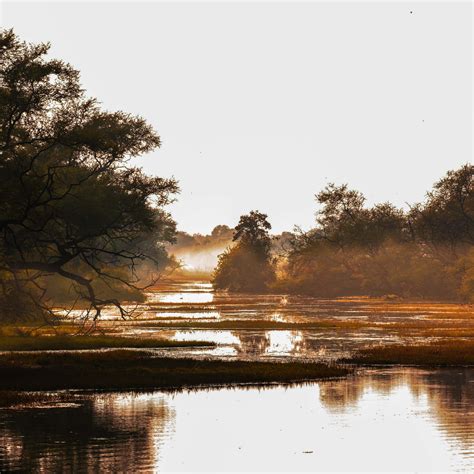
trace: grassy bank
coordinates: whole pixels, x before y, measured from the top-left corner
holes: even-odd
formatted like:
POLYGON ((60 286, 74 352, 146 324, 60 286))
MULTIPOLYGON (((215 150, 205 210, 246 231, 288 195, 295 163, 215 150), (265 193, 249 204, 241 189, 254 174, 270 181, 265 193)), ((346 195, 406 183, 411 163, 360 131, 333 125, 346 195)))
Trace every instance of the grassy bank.
POLYGON ((0 355, 0 390, 43 390, 66 389, 113 389, 190 387, 200 385, 214 385, 248 383, 292 382, 337 377, 349 374, 350 369, 322 364, 291 362, 286 363, 159 358, 151 357, 146 351, 130 351, 117 349, 104 353, 90 352, 58 354, 52 353, 21 353, 0 355))
POLYGON ((165 340, 133 337, 99 336, 73 336, 60 335, 56 336, 0 336, 0 351, 33 351, 56 350, 68 350, 118 348, 162 348, 183 347, 206 346, 214 347, 216 343, 203 341, 183 341, 165 340))
POLYGON ((445 340, 434 343, 415 345, 391 345, 370 347, 359 351, 352 357, 344 361, 356 364, 379 365, 405 365, 434 366, 451 366, 474 365, 474 340, 463 340, 453 339, 451 340, 445 340))

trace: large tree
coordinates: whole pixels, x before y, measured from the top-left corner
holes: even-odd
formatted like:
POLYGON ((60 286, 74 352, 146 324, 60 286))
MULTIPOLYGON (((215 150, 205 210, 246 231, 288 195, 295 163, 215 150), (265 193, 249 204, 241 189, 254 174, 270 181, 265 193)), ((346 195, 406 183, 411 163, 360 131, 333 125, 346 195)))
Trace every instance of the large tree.
POLYGON ((322 206, 317 215, 317 225, 313 237, 323 239, 341 249, 348 247, 359 247, 375 253, 383 242, 389 239, 402 242, 407 236, 406 219, 402 210, 398 209, 389 202, 380 203, 370 208, 363 206, 366 200, 362 193, 348 188, 347 184, 338 186, 330 184, 316 195, 316 201, 322 206))
POLYGON ((175 180, 148 176, 128 163, 130 158, 150 151, 160 145, 160 138, 144 119, 121 112, 102 111, 96 100, 87 97, 79 84, 79 72, 65 62, 48 58, 49 44, 28 44, 22 41, 10 30, 0 31, 0 314, 4 317, 32 317, 35 313, 48 311, 53 303, 45 300, 46 288, 44 282, 52 276, 70 283, 78 299, 89 308, 91 317, 97 318, 105 305, 115 305, 125 315, 121 302, 103 289, 116 286, 137 287, 136 267, 146 260, 152 265, 163 266, 165 255, 162 244, 173 240, 176 225, 163 208, 178 190, 175 180))
POLYGON ((275 278, 271 252, 271 239, 269 232, 271 225, 267 219, 267 215, 256 211, 252 211, 248 214, 241 216, 233 237, 235 244, 219 256, 219 260, 213 276, 213 286, 218 289, 226 289, 237 292, 257 292, 266 291, 275 278))
POLYGON ((427 198, 424 203, 413 206, 410 215, 411 224, 418 239, 438 248, 447 246, 454 251, 459 247, 467 246, 471 247, 474 243, 474 166, 469 163, 456 170, 451 170, 444 177, 434 184, 433 190, 427 193, 427 198))

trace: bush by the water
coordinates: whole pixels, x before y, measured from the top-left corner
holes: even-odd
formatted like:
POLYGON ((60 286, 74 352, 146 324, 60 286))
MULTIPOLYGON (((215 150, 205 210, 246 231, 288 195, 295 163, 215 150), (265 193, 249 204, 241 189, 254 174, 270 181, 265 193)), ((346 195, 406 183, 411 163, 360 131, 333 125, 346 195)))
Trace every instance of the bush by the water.
POLYGON ((270 226, 265 215, 250 214, 242 217, 235 234, 236 244, 221 255, 214 275, 213 286, 234 291, 267 291, 296 293, 328 298, 342 296, 370 295, 374 296, 391 295, 414 298, 474 300, 474 166, 468 164, 455 171, 451 171, 436 183, 424 202, 414 205, 406 212, 387 202, 366 207, 364 195, 345 186, 330 184, 315 197, 319 206, 315 227, 307 232, 298 232, 286 242, 286 253, 277 255, 268 232, 270 226), (259 237, 248 238, 254 234, 259 237))
POLYGON ((340 186, 330 185, 315 197, 321 206, 317 216, 317 226, 310 231, 296 235, 284 264, 284 270, 276 288, 287 291, 325 297, 348 295, 378 295, 393 294, 412 297, 473 300, 474 294, 474 194, 473 165, 466 165, 457 170, 448 172, 446 176, 436 183, 424 202, 411 207, 407 213, 389 203, 378 204, 370 208, 365 206, 365 198, 361 193, 349 189, 346 185, 340 186))
POLYGON ((266 215, 256 211, 252 211, 247 215, 241 216, 239 223, 236 227, 233 239, 236 244, 221 254, 212 281, 215 288, 239 292, 257 292, 266 291, 275 279, 275 271, 273 267, 271 252, 271 238, 268 233, 271 228, 266 215))

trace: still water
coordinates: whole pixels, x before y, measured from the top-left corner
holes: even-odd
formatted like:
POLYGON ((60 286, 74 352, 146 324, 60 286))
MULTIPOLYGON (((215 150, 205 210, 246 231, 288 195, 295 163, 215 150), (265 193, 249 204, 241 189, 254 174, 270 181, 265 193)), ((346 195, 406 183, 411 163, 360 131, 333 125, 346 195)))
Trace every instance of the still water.
POLYGON ((81 392, 68 393, 58 402, 51 398, 51 393, 44 393, 44 401, 0 410, 0 471, 61 472, 252 471, 453 471, 474 472, 474 369, 448 369, 428 371, 410 368, 366 371, 352 378, 293 386, 223 388, 185 392, 119 393, 108 394, 81 392))
POLYGON ((136 308, 135 320, 125 323, 113 309, 105 313, 104 331, 116 332, 124 336, 209 341, 217 344, 215 348, 189 348, 172 351, 157 351, 166 355, 201 357, 219 357, 245 359, 294 359, 326 361, 348 356, 355 351, 370 344, 381 343, 385 344, 426 342, 427 336, 423 329, 435 327, 444 332, 457 330, 474 335, 474 313, 472 307, 447 303, 423 302, 388 301, 381 298, 350 298, 322 299, 292 295, 275 295, 235 294, 213 291, 210 282, 175 281, 162 283, 147 294, 147 301, 136 308), (340 323, 348 326, 290 330, 260 329, 217 329, 211 324, 234 323, 239 321, 262 323, 340 323), (186 328, 170 330, 158 327, 157 323, 175 324, 186 323, 186 328))

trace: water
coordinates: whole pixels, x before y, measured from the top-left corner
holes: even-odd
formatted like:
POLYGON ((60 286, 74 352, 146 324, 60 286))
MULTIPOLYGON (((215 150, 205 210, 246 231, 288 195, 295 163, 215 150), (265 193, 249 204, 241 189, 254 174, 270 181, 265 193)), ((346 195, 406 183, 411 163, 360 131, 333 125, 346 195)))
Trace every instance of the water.
MULTIPOLYGON (((132 393, 58 392, 43 393, 36 402, 0 409, 0 471, 61 472, 252 471, 453 471, 474 472, 474 369, 448 369, 427 371, 413 368, 362 371, 348 379, 293 386, 247 387, 175 392, 132 393)), ((332 360, 370 344, 436 340, 426 334, 426 328, 436 328, 437 337, 461 337, 474 334, 473 308, 453 304, 431 303, 411 303, 362 298, 328 300, 286 295, 234 295, 216 292, 206 282, 176 282, 163 284, 148 293, 147 302, 138 306, 135 320, 121 322, 113 309, 105 313, 101 329, 106 333, 167 339, 212 341, 218 343, 216 348, 184 348, 155 350, 159 354, 176 357, 209 357, 251 359, 275 359, 332 360), (316 329, 222 329, 197 327, 198 323, 236 321, 301 323, 318 322, 369 323, 365 325, 316 329), (157 322, 186 323, 190 326, 183 329, 153 327, 157 322)))
POLYGON ((474 472, 474 369, 448 369, 428 371, 412 368, 368 371, 347 379, 287 387, 275 386, 268 388, 227 388, 186 392, 121 393, 105 394, 89 392, 63 393, 60 401, 54 401, 48 392, 37 403, 0 410, 0 471, 60 472, 265 471, 453 471, 474 472))
MULTIPOLYGON (((104 330, 124 335, 182 340, 203 340, 217 343, 217 348, 189 348, 170 351, 156 351, 162 354, 177 356, 236 358, 243 359, 295 359, 326 361, 348 356, 359 348, 376 343, 409 343, 428 340, 425 329, 435 327, 444 333, 458 329, 474 336, 474 311, 466 305, 426 302, 413 303, 380 299, 358 298, 320 299, 300 296, 278 295, 229 294, 224 292, 213 292, 209 282, 166 282, 149 292, 146 304, 140 305, 136 311, 136 320, 127 324, 116 319, 120 316, 112 309, 104 314, 107 320, 103 325, 104 330), (252 329, 218 329, 192 327, 200 323, 230 322, 228 321, 302 323, 337 323, 340 327, 296 330, 252 329), (187 323, 190 327, 172 330, 149 326, 152 322, 187 323)), ((442 332, 434 332, 435 337, 442 332)))

